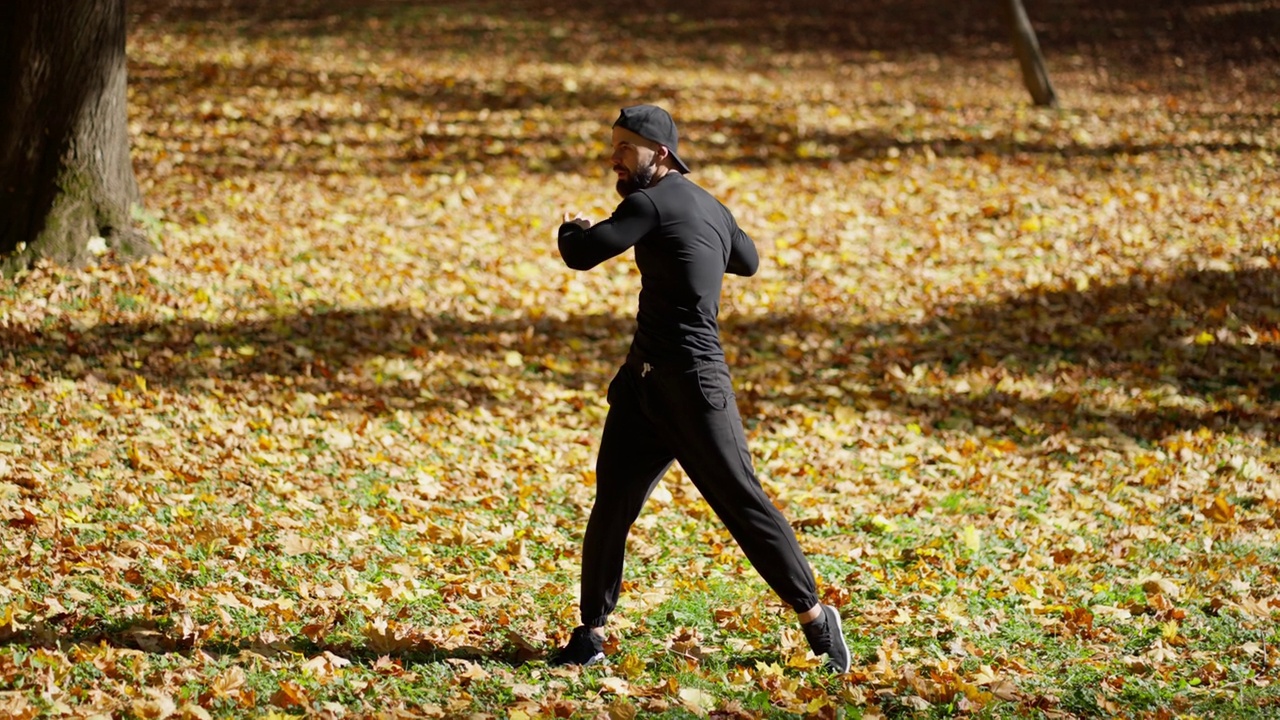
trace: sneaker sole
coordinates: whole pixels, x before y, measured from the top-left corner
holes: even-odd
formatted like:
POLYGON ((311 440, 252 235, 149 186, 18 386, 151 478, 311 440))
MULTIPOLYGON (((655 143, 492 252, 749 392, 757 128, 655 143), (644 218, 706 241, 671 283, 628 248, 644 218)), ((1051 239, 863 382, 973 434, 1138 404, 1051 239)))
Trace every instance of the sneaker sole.
POLYGON ((548 663, 551 667, 584 667, 606 663, 606 657, 604 653, 597 653, 582 663, 568 662, 562 662, 558 663, 553 660, 548 663))
POLYGON ((842 624, 842 620, 839 611, 829 605, 823 607, 830 607, 836 622, 838 636, 841 643, 844 647, 846 659, 843 667, 839 672, 842 674, 849 672, 851 665, 851 657, 848 648, 847 642, 843 633, 842 624))

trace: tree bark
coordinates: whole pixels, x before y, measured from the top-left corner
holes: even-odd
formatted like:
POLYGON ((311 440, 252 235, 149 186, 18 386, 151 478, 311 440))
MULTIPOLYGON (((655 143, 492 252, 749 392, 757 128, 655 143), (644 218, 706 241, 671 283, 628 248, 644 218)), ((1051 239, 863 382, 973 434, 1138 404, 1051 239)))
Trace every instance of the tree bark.
POLYGON ((1037 39, 1021 0, 1008 0, 1005 4, 1005 13, 1016 55, 1022 70, 1023 80, 1036 105, 1046 107, 1058 107, 1058 100, 1049 78, 1037 39))
POLYGON ((4 0, 0 15, 0 274, 11 275, 42 257, 73 266, 97 259, 104 246, 121 258, 139 257, 155 250, 132 225, 132 207, 140 202, 140 191, 131 165, 127 117, 125 0, 4 0))

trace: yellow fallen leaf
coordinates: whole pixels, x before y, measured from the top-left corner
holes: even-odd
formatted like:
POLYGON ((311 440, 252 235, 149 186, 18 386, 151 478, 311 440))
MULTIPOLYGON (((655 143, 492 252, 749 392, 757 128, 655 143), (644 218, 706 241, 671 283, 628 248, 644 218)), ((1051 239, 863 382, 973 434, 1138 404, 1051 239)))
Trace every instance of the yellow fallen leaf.
POLYGON ((1223 496, 1219 495, 1205 508, 1203 512, 1206 517, 1216 522, 1228 522, 1234 519, 1234 507, 1223 496))
POLYGON ((562 359, 550 358, 543 361, 543 367, 554 372, 562 374, 571 374, 574 370, 574 366, 570 363, 562 359))
POLYGON ((171 716, 177 711, 177 705, 169 694, 159 690, 148 690, 147 694, 151 697, 133 701, 131 708, 135 716, 148 719, 162 720, 171 716))
POLYGON ((600 680, 601 687, 607 691, 619 695, 628 695, 630 692, 630 687, 627 681, 619 677, 608 676, 600 680))
POLYGON ((212 716, 208 711, 196 704, 188 704, 178 709, 178 715, 185 720, 212 720, 212 716))
POLYGON ((1093 605, 1090 609, 1097 617, 1108 617, 1117 620, 1126 620, 1131 618, 1132 614, 1128 609, 1111 606, 1101 605, 1093 605))
POLYGON ((210 684, 210 688, 216 697, 232 697, 238 695, 247 680, 246 676, 242 668, 232 665, 217 675, 210 684))
POLYGON ((644 672, 645 668, 645 664, 644 660, 635 655, 628 654, 621 659, 617 665, 618 671, 627 677, 634 679, 644 672))
POLYGON ((678 695, 682 703, 687 707, 700 715, 702 715, 715 708, 716 700, 714 696, 707 692, 698 688, 687 688, 680 688, 678 695))
POLYGON ((1150 577, 1142 582, 1142 588, 1147 595, 1163 595, 1173 599, 1179 598, 1181 592, 1180 588, 1172 581, 1162 577, 1150 577))
POLYGON ((817 667, 823 662, 810 651, 806 649, 807 650, 792 652, 786 659, 785 666, 805 670, 817 667))
POLYGON ((893 532, 898 529, 898 525, 893 521, 879 514, 875 514, 869 521, 871 528, 880 532, 893 532))
POLYGON ((288 534, 280 537, 280 546, 282 551, 289 556, 296 556, 314 552, 318 549, 318 544, 315 540, 294 534, 288 534))

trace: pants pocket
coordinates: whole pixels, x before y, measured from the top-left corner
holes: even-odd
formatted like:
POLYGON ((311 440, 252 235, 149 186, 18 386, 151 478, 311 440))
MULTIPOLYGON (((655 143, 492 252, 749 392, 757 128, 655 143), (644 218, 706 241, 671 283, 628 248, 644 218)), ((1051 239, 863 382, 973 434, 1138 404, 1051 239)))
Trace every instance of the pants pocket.
POLYGON ((712 409, 721 410, 725 408, 734 396, 727 367, 720 363, 709 362, 698 365, 695 369, 698 388, 703 399, 712 409))
POLYGON ((615 393, 619 391, 616 388, 620 382, 624 382, 623 374, 626 372, 626 367, 622 366, 616 373, 608 385, 606 391, 606 402, 611 406, 616 402, 615 397, 615 393))

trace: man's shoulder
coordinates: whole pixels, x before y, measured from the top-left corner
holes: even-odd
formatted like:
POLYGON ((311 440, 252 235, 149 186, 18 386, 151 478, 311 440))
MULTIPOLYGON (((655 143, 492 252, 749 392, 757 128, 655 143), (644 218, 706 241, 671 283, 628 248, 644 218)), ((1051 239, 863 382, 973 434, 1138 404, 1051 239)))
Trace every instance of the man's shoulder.
POLYGON ((683 174, 673 173, 657 184, 641 191, 647 195, 656 202, 661 198, 666 197, 676 198, 683 197, 692 197, 700 199, 718 201, 711 193, 683 174))
POLYGON ((617 207, 618 211, 628 210, 632 212, 651 213, 656 207, 656 200, 650 193, 655 188, 645 188, 630 193, 622 198, 617 207))

